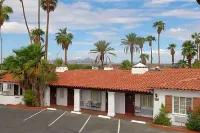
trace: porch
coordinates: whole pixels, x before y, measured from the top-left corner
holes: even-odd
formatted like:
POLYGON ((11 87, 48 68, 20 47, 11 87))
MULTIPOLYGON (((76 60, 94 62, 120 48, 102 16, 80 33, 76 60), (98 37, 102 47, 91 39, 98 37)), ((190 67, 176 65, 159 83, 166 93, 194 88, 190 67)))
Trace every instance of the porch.
POLYGON ((142 93, 126 92, 113 92, 100 90, 86 89, 81 89, 63 88, 59 88, 51 87, 49 91, 50 99, 49 105, 57 105, 66 106, 70 108, 73 108, 73 111, 81 112, 85 110, 100 111, 104 112, 104 114, 113 117, 117 114, 122 114, 128 116, 134 116, 147 117, 152 118, 153 116, 153 95, 151 94, 142 93))

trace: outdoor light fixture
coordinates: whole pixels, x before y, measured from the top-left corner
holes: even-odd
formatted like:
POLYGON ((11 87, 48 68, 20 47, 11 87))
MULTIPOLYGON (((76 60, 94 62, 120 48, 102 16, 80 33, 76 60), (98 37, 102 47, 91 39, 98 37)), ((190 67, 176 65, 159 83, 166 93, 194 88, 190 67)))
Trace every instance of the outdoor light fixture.
POLYGON ((157 92, 155 95, 156 99, 158 96, 157 92))
POLYGON ((199 5, 200 5, 200 0, 196 0, 199 5))

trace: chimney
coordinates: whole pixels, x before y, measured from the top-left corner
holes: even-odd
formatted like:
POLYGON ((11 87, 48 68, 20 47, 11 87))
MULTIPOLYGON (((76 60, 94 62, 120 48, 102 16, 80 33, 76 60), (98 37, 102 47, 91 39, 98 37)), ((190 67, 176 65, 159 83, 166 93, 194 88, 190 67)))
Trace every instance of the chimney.
POLYGON ((132 74, 143 74, 148 71, 149 71, 149 68, 143 64, 142 63, 138 63, 138 64, 132 67, 132 74))
POLYGON ((68 67, 56 67, 56 72, 64 72, 68 70, 68 67))

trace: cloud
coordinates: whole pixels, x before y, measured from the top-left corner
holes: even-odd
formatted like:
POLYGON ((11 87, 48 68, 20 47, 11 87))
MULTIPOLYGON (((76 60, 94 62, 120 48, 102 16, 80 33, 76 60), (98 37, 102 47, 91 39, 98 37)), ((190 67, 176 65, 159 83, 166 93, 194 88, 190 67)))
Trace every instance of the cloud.
POLYGON ((103 32, 98 31, 94 31, 92 32, 88 32, 86 33, 92 36, 94 36, 92 37, 96 40, 106 40, 110 41, 111 40, 117 36, 117 32, 107 31, 101 31, 103 32))
POLYGON ((148 2, 144 3, 144 7, 156 7, 163 6, 169 4, 173 2, 194 2, 194 0, 149 0, 151 1, 147 0, 147 1, 148 2))
POLYGON ((131 29, 138 28, 142 26, 142 24, 128 24, 126 25, 122 28, 126 30, 127 29, 131 29))
POLYGON ((172 28, 168 30, 171 32, 179 32, 186 31, 186 29, 178 28, 172 28))

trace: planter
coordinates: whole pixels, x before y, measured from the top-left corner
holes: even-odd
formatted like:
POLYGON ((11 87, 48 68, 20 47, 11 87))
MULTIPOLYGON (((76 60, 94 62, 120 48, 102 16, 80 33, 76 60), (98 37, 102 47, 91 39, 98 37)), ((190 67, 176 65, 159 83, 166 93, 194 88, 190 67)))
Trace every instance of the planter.
POLYGON ((151 123, 150 124, 151 126, 156 128, 160 128, 166 130, 170 130, 182 132, 191 133, 200 133, 198 132, 189 130, 176 127, 172 127, 168 126, 158 125, 151 123))
POLYGON ((42 109, 46 109, 47 107, 48 106, 38 107, 30 107, 23 105, 19 105, 11 104, 7 104, 7 106, 18 108, 28 109, 35 110, 42 109))

